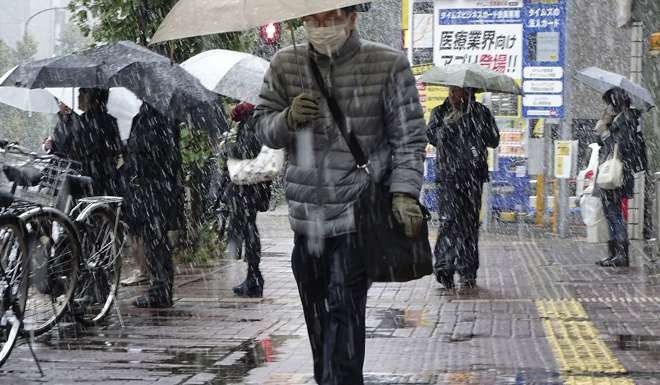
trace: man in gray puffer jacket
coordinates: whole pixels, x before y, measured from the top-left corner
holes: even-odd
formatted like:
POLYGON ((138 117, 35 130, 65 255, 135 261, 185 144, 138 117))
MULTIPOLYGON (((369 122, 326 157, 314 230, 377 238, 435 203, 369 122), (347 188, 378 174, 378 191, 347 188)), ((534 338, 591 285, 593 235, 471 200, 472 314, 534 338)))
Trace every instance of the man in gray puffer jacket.
POLYGON ((310 45, 285 48, 276 54, 266 75, 256 116, 257 134, 266 146, 287 149, 286 191, 291 225, 295 233, 295 245, 292 257, 293 272, 298 284, 313 352, 315 380, 320 384, 363 384, 362 370, 364 359, 366 301, 368 282, 364 257, 366 250, 356 243, 354 205, 371 178, 388 183, 392 197, 392 211, 409 237, 419 231, 423 217, 417 201, 423 178, 423 160, 426 143, 425 126, 415 81, 406 58, 401 52, 381 45, 361 40, 355 26, 357 17, 355 6, 304 17, 303 22, 310 45), (328 90, 346 116, 348 128, 354 132, 370 161, 369 173, 359 169, 333 118, 311 71, 310 60, 316 62, 328 90))

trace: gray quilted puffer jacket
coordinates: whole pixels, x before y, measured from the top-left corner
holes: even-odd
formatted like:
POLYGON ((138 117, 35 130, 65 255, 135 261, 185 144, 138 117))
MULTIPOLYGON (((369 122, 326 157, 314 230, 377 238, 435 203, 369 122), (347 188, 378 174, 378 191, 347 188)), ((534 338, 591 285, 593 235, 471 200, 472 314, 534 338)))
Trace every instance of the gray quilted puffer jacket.
POLYGON ((423 160, 426 143, 425 124, 414 77, 411 72, 408 60, 401 52, 388 47, 360 39, 358 31, 354 31, 344 46, 332 58, 316 53, 308 44, 282 49, 274 57, 264 81, 256 114, 257 135, 264 144, 273 148, 286 148, 288 155, 288 164, 285 177, 286 192, 292 229, 298 234, 312 237, 327 238, 355 232, 353 204, 367 185, 369 176, 363 170, 357 169, 355 161, 339 131, 309 67, 309 60, 315 60, 326 82, 326 87, 334 96, 347 118, 349 129, 353 130, 370 160, 371 175, 379 181, 386 177, 391 192, 407 193, 418 198, 423 178, 423 160), (318 98, 322 115, 307 127, 296 131, 289 130, 286 118, 291 100, 304 91, 318 98))

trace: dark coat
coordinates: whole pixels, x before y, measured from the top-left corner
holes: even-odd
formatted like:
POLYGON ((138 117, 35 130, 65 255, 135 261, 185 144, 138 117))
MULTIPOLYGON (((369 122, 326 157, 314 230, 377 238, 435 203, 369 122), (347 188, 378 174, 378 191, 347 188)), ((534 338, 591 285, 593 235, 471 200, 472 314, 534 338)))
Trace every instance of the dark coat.
POLYGON ((499 144, 499 131, 493 116, 487 107, 475 101, 467 108, 462 117, 455 122, 446 125, 444 118, 451 110, 451 105, 448 98, 443 104, 433 109, 427 131, 428 140, 437 150, 436 164, 438 181, 457 178, 472 178, 481 182, 486 182, 489 178, 487 160, 487 148, 496 148, 499 144))
POLYGON ((166 225, 168 229, 178 228, 181 223, 183 206, 183 192, 178 182, 181 173, 180 134, 178 125, 172 120, 164 116, 145 103, 141 108, 139 113, 134 117, 130 136, 127 143, 125 159, 126 163, 122 169, 122 178, 124 182, 127 220, 132 227, 138 227, 148 221, 152 223, 157 221, 166 225))
POLYGON ((80 156, 74 152, 73 141, 73 137, 80 135, 80 126, 79 117, 74 113, 64 114, 59 111, 57 115, 58 119, 52 135, 53 143, 51 153, 58 156, 71 159, 75 156, 77 161, 80 157, 80 156))
POLYGON ((81 162, 83 175, 92 176, 94 193, 98 195, 117 195, 119 191, 117 165, 117 160, 122 152, 122 146, 116 119, 107 113, 103 107, 83 113, 79 118, 72 114, 67 116, 61 114, 53 136, 54 153, 62 157, 81 162))
POLYGON ((642 133, 638 130, 641 113, 637 110, 633 109, 629 109, 617 115, 609 125, 607 130, 602 133, 598 141, 602 148, 599 152, 599 163, 601 164, 613 157, 615 146, 618 143, 619 154, 619 158, 623 163, 624 184, 622 188, 624 196, 631 197, 634 191, 634 174, 647 169, 647 164, 646 145, 642 133))
POLYGON ((219 200, 230 210, 247 211, 245 210, 267 211, 269 206, 271 191, 271 182, 250 185, 236 185, 230 180, 228 171, 226 167, 226 158, 243 159, 252 159, 256 158, 260 151, 262 145, 256 136, 256 132, 254 128, 254 117, 252 114, 248 119, 239 123, 238 134, 234 143, 225 143, 224 152, 221 156, 225 158, 220 185, 219 200))

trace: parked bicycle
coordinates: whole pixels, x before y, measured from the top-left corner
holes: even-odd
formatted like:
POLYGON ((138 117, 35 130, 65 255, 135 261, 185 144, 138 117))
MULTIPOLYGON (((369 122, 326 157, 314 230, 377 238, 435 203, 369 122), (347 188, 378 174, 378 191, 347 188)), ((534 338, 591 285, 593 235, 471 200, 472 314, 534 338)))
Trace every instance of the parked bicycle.
MULTIPOLYGON (((91 190, 92 179, 79 174, 80 167, 76 162, 51 156, 40 156, 29 152, 17 145, 10 145, 6 150, 29 157, 30 161, 17 169, 25 171, 43 159, 49 159, 37 175, 33 170, 34 179, 27 183, 14 179, 13 191, 17 185, 22 185, 21 196, 28 201, 57 210, 65 215, 72 225, 77 238, 80 242, 81 255, 76 266, 60 266, 59 271, 76 270, 76 281, 65 284, 52 284, 47 280, 52 278, 52 271, 45 273, 44 269, 35 269, 39 274, 35 274, 36 283, 30 284, 37 287, 36 296, 44 293, 56 298, 56 306, 52 306, 50 311, 41 308, 37 311, 31 312, 32 295, 28 297, 28 310, 25 318, 31 321, 32 327, 27 321, 25 330, 35 334, 40 334, 50 329, 61 317, 63 312, 70 305, 71 312, 79 322, 88 325, 97 323, 108 315, 116 297, 121 271, 121 253, 124 229, 119 220, 122 198, 118 197, 94 197, 91 190), (69 295, 71 288, 73 294, 69 295)), ((48 265, 50 270, 58 270, 57 266, 63 261, 74 263, 67 255, 71 246, 67 242, 68 237, 62 237, 52 254, 47 258, 41 258, 40 265, 48 265)), ((4 167, 10 170, 17 167, 4 167)), ((29 246, 29 251, 32 255, 33 251, 29 246)))
POLYGON ((18 144, 4 142, 2 148, 4 157, 3 174, 11 184, 11 192, 14 202, 8 207, 19 218, 23 229, 30 265, 28 280, 29 285, 21 335, 39 335, 49 330, 61 319, 72 299, 77 280, 81 256, 80 239, 76 225, 64 212, 56 207, 55 201, 67 175, 74 175, 80 167, 75 162, 63 160, 51 155, 39 155, 22 148, 18 144), (21 159, 8 164, 9 156, 21 159), (21 160, 27 157, 27 161, 21 160))
POLYGON ((29 271, 29 259, 25 257, 27 253, 27 247, 23 233, 23 228, 19 219, 16 215, 6 211, 13 201, 11 194, 0 191, 0 367, 7 360, 19 336, 23 323, 23 316, 27 299, 28 281, 26 272, 29 271))
POLYGON ((93 325, 103 320, 109 313, 115 301, 119 287, 122 261, 121 254, 124 245, 126 229, 120 218, 122 197, 103 196, 91 197, 75 198, 75 205, 69 215, 75 218, 75 222, 80 231, 83 254, 78 285, 73 305, 73 311, 76 319, 86 325, 93 325))

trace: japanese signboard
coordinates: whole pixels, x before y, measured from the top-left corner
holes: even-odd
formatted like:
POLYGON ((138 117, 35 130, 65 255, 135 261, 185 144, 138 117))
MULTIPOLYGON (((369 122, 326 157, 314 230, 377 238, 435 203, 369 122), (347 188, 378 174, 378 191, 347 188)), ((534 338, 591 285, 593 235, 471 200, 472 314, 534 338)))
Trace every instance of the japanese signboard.
POLYGON ((467 63, 476 64, 507 75, 521 81, 525 96, 522 100, 522 116, 528 118, 559 118, 564 116, 564 94, 565 32, 566 0, 520 0, 516 1, 496 0, 436 0, 435 9, 434 63, 439 66, 467 63))
MULTIPOLYGON (((517 79, 522 78, 522 24, 442 24, 436 27, 436 34, 434 56, 434 64, 441 66, 456 64, 477 64, 495 71, 503 73, 517 79)), ((444 20, 448 23, 452 23, 456 20, 444 20)))
POLYGON ((523 0, 441 0, 440 2, 443 9, 452 9, 483 8, 513 8, 522 6, 523 0))
POLYGON ((523 101, 523 117, 539 117, 560 118, 564 116, 564 87, 563 83, 564 77, 563 67, 565 62, 565 19, 566 15, 565 0, 538 1, 526 0, 523 8, 524 38, 523 67, 523 90, 525 94, 523 101))

